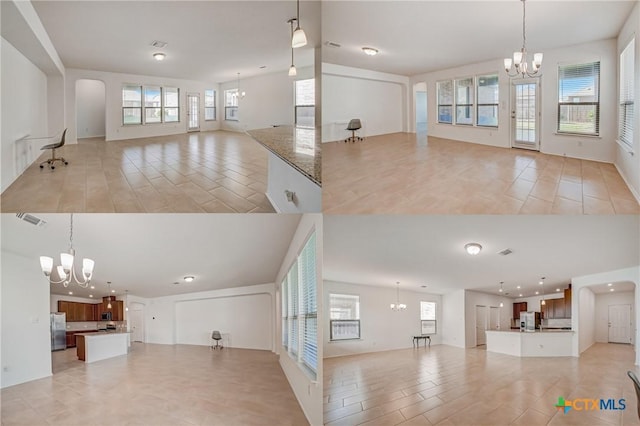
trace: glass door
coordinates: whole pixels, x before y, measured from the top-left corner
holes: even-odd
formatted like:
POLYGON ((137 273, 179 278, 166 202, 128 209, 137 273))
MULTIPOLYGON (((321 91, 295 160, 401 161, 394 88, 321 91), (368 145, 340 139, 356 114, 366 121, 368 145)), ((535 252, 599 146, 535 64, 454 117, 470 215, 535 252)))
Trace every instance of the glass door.
POLYGON ((187 94, 187 122, 188 126, 187 131, 189 132, 196 131, 200 131, 199 118, 199 94, 187 94))
POLYGON ((539 151, 540 116, 539 111, 539 79, 519 79, 512 80, 511 109, 512 131, 511 146, 539 151))

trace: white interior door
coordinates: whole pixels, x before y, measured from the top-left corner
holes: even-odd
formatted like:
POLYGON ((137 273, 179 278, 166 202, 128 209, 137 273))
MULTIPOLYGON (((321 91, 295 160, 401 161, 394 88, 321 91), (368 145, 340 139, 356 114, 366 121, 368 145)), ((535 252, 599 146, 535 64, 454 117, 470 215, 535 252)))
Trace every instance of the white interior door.
POLYGON ((623 305, 609 305, 609 334, 608 341, 612 343, 631 343, 631 305, 627 304, 623 305))
POLYGON ((486 343, 487 316, 487 306, 476 305, 476 346, 483 345, 487 344, 486 343))
POLYGON ((539 79, 516 79, 512 79, 511 94, 511 112, 512 134, 511 143, 512 147, 535 150, 539 150, 540 122, 540 116, 539 109, 540 103, 539 88, 540 84, 539 79))
POLYGON ((500 308, 491 306, 489 309, 489 325, 488 329, 491 330, 499 330, 500 328, 500 308))
POLYGON ((187 118, 188 126, 187 131, 199 131, 200 127, 199 122, 200 122, 199 107, 199 94, 187 94, 187 118))
POLYGON ((142 309, 134 311, 132 307, 128 312, 128 318, 130 326, 131 333, 131 341, 144 342, 144 312, 142 309))

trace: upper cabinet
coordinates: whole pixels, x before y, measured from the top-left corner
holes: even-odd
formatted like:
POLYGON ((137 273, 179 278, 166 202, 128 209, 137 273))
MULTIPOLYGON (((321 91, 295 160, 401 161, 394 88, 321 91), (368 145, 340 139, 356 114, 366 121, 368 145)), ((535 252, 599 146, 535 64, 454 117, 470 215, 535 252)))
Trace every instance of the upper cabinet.
POLYGON ((571 288, 564 290, 564 298, 554 299, 545 299, 546 304, 544 305, 541 304, 541 311, 543 315, 543 319, 562 319, 571 318, 572 314, 571 305, 571 288))
POLYGON ((112 307, 111 309, 107 308, 109 301, 109 299, 105 297, 101 303, 97 303, 93 304, 58 300, 58 312, 66 313, 66 322, 77 322, 102 321, 102 312, 112 312, 112 321, 124 321, 124 310, 123 301, 117 301, 114 296, 112 296, 111 303, 112 307))

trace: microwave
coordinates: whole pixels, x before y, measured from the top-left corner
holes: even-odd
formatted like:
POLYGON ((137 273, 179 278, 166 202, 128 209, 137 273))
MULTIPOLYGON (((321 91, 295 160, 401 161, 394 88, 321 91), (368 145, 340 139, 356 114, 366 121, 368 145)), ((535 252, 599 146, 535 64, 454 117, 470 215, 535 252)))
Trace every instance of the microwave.
POLYGON ((101 320, 104 321, 111 321, 112 319, 112 312, 102 312, 101 316, 101 320))

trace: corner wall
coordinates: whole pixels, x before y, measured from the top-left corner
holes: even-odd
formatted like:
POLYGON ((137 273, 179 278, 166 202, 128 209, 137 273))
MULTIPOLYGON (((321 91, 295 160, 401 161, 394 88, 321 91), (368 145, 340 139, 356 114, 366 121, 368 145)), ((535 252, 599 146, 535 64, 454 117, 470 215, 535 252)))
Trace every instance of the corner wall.
POLYGON ((579 334, 579 353, 582 353, 595 343, 595 295, 589 288, 583 287, 578 292, 578 297, 580 309, 578 319, 580 325, 579 334))
POLYGON ((465 348, 476 347, 476 305, 491 307, 499 307, 500 317, 499 325, 501 330, 510 330, 510 319, 512 315, 512 299, 505 297, 467 290, 465 290, 465 348), (504 306, 500 307, 501 301, 504 306))

